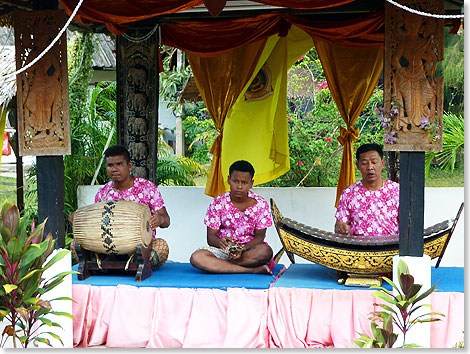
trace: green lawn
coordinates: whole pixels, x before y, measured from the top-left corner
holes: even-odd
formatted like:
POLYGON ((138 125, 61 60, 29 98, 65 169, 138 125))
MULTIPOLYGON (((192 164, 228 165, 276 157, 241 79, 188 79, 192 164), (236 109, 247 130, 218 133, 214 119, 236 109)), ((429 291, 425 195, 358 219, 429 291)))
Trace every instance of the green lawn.
MULTIPOLYGON (((2 206, 5 200, 8 200, 10 203, 15 204, 17 203, 16 190, 16 178, 7 177, 3 176, 0 176, 0 207, 2 206)), ((25 209, 31 209, 29 208, 37 209, 37 201, 36 194, 32 194, 31 196, 28 196, 28 189, 26 194, 24 198, 25 205, 25 209)), ((29 186, 30 189, 36 189, 36 184, 29 186)))
POLYGON ((453 172, 449 171, 445 171, 437 168, 431 168, 429 174, 428 178, 426 178, 425 183, 425 187, 464 187, 464 170, 463 166, 454 170, 453 172))

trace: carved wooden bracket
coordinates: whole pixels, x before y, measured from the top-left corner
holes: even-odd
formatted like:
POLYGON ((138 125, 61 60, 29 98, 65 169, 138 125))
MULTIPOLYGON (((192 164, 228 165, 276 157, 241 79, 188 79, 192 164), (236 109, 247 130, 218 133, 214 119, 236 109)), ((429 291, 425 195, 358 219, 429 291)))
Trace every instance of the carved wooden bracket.
MULTIPOLYGON (((384 122, 384 130, 385 150, 400 151, 440 151, 442 147, 443 84, 443 77, 436 77, 437 63, 443 59, 443 46, 444 24, 443 20, 414 14, 386 3, 385 63, 384 122)), ((403 5, 418 10, 430 13, 443 13, 443 0, 419 1, 407 0, 403 5)))

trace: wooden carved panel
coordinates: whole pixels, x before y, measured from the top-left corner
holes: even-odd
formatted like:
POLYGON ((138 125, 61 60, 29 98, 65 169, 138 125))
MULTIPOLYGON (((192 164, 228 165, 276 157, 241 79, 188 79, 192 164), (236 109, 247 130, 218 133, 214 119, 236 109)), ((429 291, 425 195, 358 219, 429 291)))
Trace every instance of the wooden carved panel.
POLYGON ((155 31, 149 36, 149 29, 132 29, 117 38, 117 94, 118 104, 117 108, 118 136, 118 142, 128 148, 133 165, 131 174, 156 182, 157 141, 158 111, 158 37, 155 31))
MULTIPOLYGON (((64 155, 71 154, 70 133, 66 37, 65 32, 51 49, 34 65, 17 76, 17 99, 19 150, 20 156, 31 155, 43 156, 52 155, 64 155)), ((17 69, 24 67, 41 54, 61 30, 65 23, 65 13, 61 10, 48 10, 44 11, 20 12, 15 14, 15 37, 16 65, 17 69)))
MULTIPOLYGON (((436 76, 437 63, 443 59, 443 20, 414 14, 386 3, 385 62, 385 98, 384 131, 385 149, 395 151, 440 151, 442 147, 443 84, 443 78, 436 76)), ((443 0, 421 1, 408 0, 400 4, 419 11, 436 14, 443 13, 443 0)))

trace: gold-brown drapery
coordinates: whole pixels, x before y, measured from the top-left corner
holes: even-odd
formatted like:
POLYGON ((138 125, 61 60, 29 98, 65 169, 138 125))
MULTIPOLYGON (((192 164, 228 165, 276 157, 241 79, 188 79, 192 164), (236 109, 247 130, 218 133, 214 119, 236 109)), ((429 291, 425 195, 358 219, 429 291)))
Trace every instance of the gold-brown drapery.
POLYGON ((197 86, 205 104, 214 122, 218 135, 213 144, 210 151, 213 156, 211 163, 208 179, 205 192, 206 194, 214 197, 225 192, 223 171, 221 169, 221 155, 223 128, 226 116, 238 97, 252 75, 257 64, 260 56, 263 51, 266 40, 263 40, 251 43, 227 53, 214 57, 201 57, 189 52, 188 57, 195 79, 197 86))
POLYGON ((338 181, 336 201, 335 206, 337 206, 343 189, 355 182, 354 157, 353 144, 357 139, 360 130, 353 126, 371 96, 379 78, 383 67, 383 46, 367 47, 346 47, 319 40, 314 38, 314 42, 332 95, 346 125, 346 128, 340 126, 340 135, 337 139, 343 146, 342 162, 338 181))
MULTIPOLYGON (((174 13, 190 9, 196 6, 203 4, 203 0, 128 0, 86 0, 82 4, 74 20, 87 25, 93 22, 105 23, 108 29, 113 33, 117 35, 124 33, 129 27, 131 23, 162 15, 174 13)), ((296 9, 316 9, 340 6, 355 1, 353 0, 251 0, 254 2, 258 2, 274 6, 279 6, 296 9)), ((80 0, 60 0, 61 7, 63 7, 69 16, 80 0)))
MULTIPOLYGON (((162 43, 191 53, 191 57, 218 57, 234 50, 277 34, 284 35, 293 24, 312 36, 317 42, 324 41, 330 43, 329 47, 339 44, 348 47, 347 53, 353 57, 353 52, 363 53, 359 48, 355 49, 348 46, 363 47, 366 52, 368 47, 377 47, 369 50, 375 52, 383 46, 384 30, 384 11, 380 11, 364 16, 360 15, 349 20, 333 21, 317 21, 304 16, 293 15, 277 11, 273 11, 256 16, 232 19, 188 20, 176 20, 161 25, 162 43)), ((160 14, 180 11, 201 4, 203 0, 176 0, 172 3, 156 0, 136 0, 125 9, 120 7, 105 9, 102 4, 93 5, 97 0, 87 0, 78 13, 78 20, 104 22, 112 32, 111 26, 116 26, 114 33, 122 33, 131 22, 143 19, 139 16, 153 17, 160 14), (138 8, 135 12, 132 7, 138 8)), ((338 188, 338 194, 354 176, 354 171, 350 171, 353 165, 352 144, 356 138, 353 125, 363 107, 358 103, 359 112, 353 108, 345 95, 349 90, 343 89, 336 94, 332 92, 334 98, 339 107, 344 100, 343 108, 339 108, 346 120, 347 130, 342 130, 339 140, 345 143, 342 166, 338 188), (346 175, 344 171, 349 171, 346 175)), ((282 0, 282 6, 293 8, 308 9, 338 6, 351 1, 349 0, 282 0)), ((220 171, 211 170, 209 191, 211 195, 223 188, 223 183, 214 188, 213 182, 223 180, 223 176, 214 177, 212 173, 220 174, 220 171)), ((214 153, 212 169, 220 165, 218 152, 221 148, 221 136, 219 136, 210 151, 214 153)), ((206 76, 196 74, 201 78, 195 80, 207 106, 209 98, 204 98, 202 77, 217 79, 216 75, 206 76)), ((359 53, 364 70, 363 74, 368 75, 368 66, 373 65, 372 71, 375 72, 377 61, 364 61, 359 53)), ((61 0, 61 4, 69 14, 78 0, 61 0)), ((373 90, 372 79, 362 96, 367 103, 369 89, 373 90)), ((259 0, 259 2, 272 5, 279 5, 281 0, 259 0)), ((332 76, 328 73, 327 78, 331 90, 336 85, 332 76)), ((216 125, 217 129, 223 134, 224 117, 216 125)), ((218 85, 226 92, 235 93, 229 88, 223 88, 225 83, 223 79, 218 85)), ((322 59, 324 69, 328 66, 327 59, 322 59)), ((363 78, 359 83, 361 88, 355 92, 363 90, 363 78)), ((362 74, 357 73, 352 76, 362 77, 362 74)), ((231 103, 222 103, 229 108, 231 103)), ((240 72, 232 75, 239 77, 240 72)), ((116 0, 121 3, 128 0, 116 0)), ((196 65, 194 59, 190 65, 196 65)), ((241 82, 238 88, 244 88, 241 82)), ((342 70, 337 68, 338 74, 342 70)), ((214 119, 214 114, 209 110, 214 119)), ((250 64, 255 65, 256 61, 250 64)), ((236 100, 236 95, 232 98, 236 100)))
MULTIPOLYGON (((376 72, 377 60, 366 62, 372 52, 372 58, 376 58, 377 48, 383 48, 383 35, 384 13, 380 11, 369 15, 345 21, 309 21, 297 16, 279 13, 264 14, 249 18, 243 18, 208 22, 188 20, 162 25, 162 39, 164 43, 183 49, 189 48, 196 51, 199 56, 209 56, 220 54, 230 50, 230 46, 239 47, 256 40, 288 31, 291 25, 295 25, 311 35, 318 42, 328 37, 330 44, 324 44, 324 47, 337 47, 332 44, 338 42, 348 47, 342 52, 349 54, 349 59, 354 58, 354 53, 358 54, 358 62, 361 62, 361 67, 353 66, 356 70, 360 68, 364 72, 355 72, 355 77, 359 78, 359 83, 364 82, 363 75, 369 75, 370 66, 374 65, 371 71, 376 72), (361 53, 369 53, 363 58, 361 53)), ((347 104, 343 104, 344 116, 349 117, 350 128, 339 137, 346 142, 338 188, 338 194, 345 188, 345 184, 354 179, 354 169, 346 176, 344 171, 351 171, 353 164, 352 144, 355 140, 353 125, 364 106, 359 104, 359 111, 355 113, 355 109, 347 104)), ((218 180, 221 184, 217 187, 206 188, 206 192, 225 191, 223 187, 223 176, 216 178, 211 177, 212 173, 220 173, 220 171, 211 171, 209 177, 212 184, 218 180)), ((221 151, 221 136, 216 142, 217 146, 212 148, 211 152, 221 151)), ((377 81, 366 79, 371 94, 377 81)), ((342 100, 339 96, 344 96, 342 92, 333 96, 338 103, 342 100)), ((332 75, 327 75, 327 79, 334 87, 332 75)), ((360 93, 363 88, 363 83, 358 91, 353 87, 352 92, 360 93)), ((365 93, 363 99, 364 105, 370 96, 365 93)), ((213 155, 214 160, 221 157, 213 155)), ((382 64, 380 60, 380 66, 379 75, 382 64)), ((349 64, 344 64, 351 68, 349 64)), ((213 166, 218 166, 219 162, 213 166)))

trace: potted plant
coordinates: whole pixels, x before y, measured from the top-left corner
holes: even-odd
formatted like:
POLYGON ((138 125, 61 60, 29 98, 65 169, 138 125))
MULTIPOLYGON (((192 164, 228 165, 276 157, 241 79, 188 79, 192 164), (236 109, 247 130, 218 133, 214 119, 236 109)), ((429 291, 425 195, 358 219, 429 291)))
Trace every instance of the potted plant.
POLYGON ((380 289, 371 294, 387 303, 374 303, 374 305, 382 308, 386 311, 372 311, 371 326, 373 337, 360 333, 359 339, 352 341, 362 348, 392 348, 398 337, 393 331, 393 323, 403 334, 403 348, 419 347, 415 344, 406 344, 406 334, 415 324, 427 322, 439 321, 441 319, 431 316, 445 316, 441 313, 435 312, 431 312, 424 314, 417 314, 416 312, 419 308, 432 306, 428 304, 417 304, 436 290, 437 283, 429 289, 419 295, 422 285, 414 283, 414 278, 409 272, 408 267, 404 261, 400 259, 397 271, 399 279, 399 287, 387 277, 381 277, 396 290, 397 296, 383 287, 372 286, 371 288, 380 289), (379 327, 378 323, 382 323, 382 327, 379 327))
POLYGON ((51 301, 68 300, 73 300, 67 297, 61 297, 48 301, 43 300, 43 295, 61 283, 66 276, 76 272, 68 271, 59 273, 49 279, 43 279, 43 273, 70 252, 66 250, 58 251, 52 258, 48 259, 54 249, 54 240, 51 233, 44 237, 44 226, 47 220, 37 227, 26 216, 21 218, 17 207, 6 200, 1 209, 0 221, 0 322, 7 322, 0 341, 0 347, 4 346, 8 338, 12 338, 13 346, 17 347, 18 343, 25 348, 33 342, 36 346, 39 341, 51 346, 48 336, 57 339, 63 344, 59 336, 52 332, 51 327, 61 328, 60 324, 49 319, 49 315, 64 316, 74 319, 71 314, 64 312, 57 312, 52 309, 51 301))

